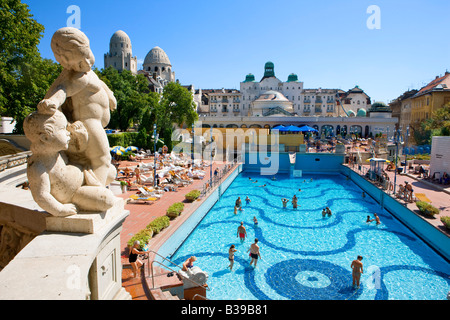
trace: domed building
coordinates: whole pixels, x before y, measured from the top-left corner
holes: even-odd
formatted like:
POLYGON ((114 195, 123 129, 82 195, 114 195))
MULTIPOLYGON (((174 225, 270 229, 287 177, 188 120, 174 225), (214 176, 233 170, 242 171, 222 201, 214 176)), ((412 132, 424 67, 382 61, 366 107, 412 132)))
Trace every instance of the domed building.
POLYGON ((120 72, 124 70, 132 71, 133 75, 137 73, 137 57, 133 57, 132 52, 132 46, 131 41, 128 35, 124 31, 120 30, 113 34, 110 40, 109 52, 104 55, 104 65, 105 69, 111 66, 118 70, 120 72))
POLYGON ((280 92, 272 90, 269 90, 260 95, 257 99, 252 102, 252 116, 261 116, 282 115, 291 116, 293 112, 293 103, 290 101, 280 92))
POLYGON ((161 93, 164 87, 170 82, 175 82, 175 72, 172 71, 172 66, 168 56, 163 49, 157 46, 148 52, 144 60, 142 73, 147 76, 148 80, 149 80, 152 91, 159 92, 161 93))

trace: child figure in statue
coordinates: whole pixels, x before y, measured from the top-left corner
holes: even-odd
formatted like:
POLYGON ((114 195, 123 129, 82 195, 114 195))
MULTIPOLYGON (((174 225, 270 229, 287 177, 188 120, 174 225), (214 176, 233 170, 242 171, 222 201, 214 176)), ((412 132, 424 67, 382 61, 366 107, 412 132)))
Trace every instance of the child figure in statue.
MULTIPOLYGON (((63 217, 77 214, 78 211, 106 211, 114 205, 115 197, 111 191, 100 184, 92 170, 87 170, 77 165, 69 164, 67 156, 64 151, 69 148, 70 134, 67 128, 67 120, 63 113, 56 110, 53 114, 34 112, 27 116, 24 122, 24 133, 31 142, 32 155, 28 160, 27 173, 33 198, 40 207, 55 216, 63 217)), ((75 135, 84 133, 81 122, 76 122, 71 128, 75 135)))
POLYGON ((91 69, 94 64, 95 59, 89 45, 89 40, 84 33, 77 29, 68 27, 57 30, 53 36, 51 46, 57 61, 63 66, 63 70, 51 87, 44 99, 38 104, 38 111, 42 113, 52 113, 58 110, 62 111, 70 122, 81 121, 88 132, 87 144, 84 150, 79 150, 75 155, 76 160, 72 160, 71 153, 71 161, 90 166, 101 184, 105 186, 114 180, 117 170, 112 166, 109 143, 104 129, 110 121, 110 112, 116 109, 117 103, 112 91, 107 86, 91 69))

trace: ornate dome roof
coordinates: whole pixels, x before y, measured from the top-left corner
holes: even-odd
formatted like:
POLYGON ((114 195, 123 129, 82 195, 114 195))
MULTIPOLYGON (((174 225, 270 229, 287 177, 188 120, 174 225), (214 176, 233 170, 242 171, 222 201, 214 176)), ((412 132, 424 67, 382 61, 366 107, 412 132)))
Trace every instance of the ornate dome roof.
POLYGON ((267 91, 260 95, 256 101, 285 101, 289 102, 289 100, 281 93, 277 91, 269 90, 271 91, 267 91))
POLYGON ((171 63, 167 55, 164 51, 164 50, 157 46, 158 47, 155 47, 151 50, 150 51, 145 58, 143 65, 163 64, 167 65, 171 65, 171 63))
POLYGON ((287 83, 288 82, 298 82, 298 78, 297 74, 291 73, 288 77, 287 83))
POLYGON ((364 108, 360 108, 357 112, 357 115, 355 116, 360 117, 366 117, 367 115, 367 113, 365 109, 364 108))
POLYGON ((119 30, 115 32, 111 38, 110 43, 110 51, 112 55, 116 55, 120 52, 130 53, 131 55, 132 49, 131 41, 129 37, 124 31, 120 30, 119 30))
POLYGON ((129 37, 124 31, 120 30, 119 30, 115 32, 111 38, 110 42, 113 43, 113 42, 116 43, 116 42, 125 43, 131 44, 131 41, 129 37))

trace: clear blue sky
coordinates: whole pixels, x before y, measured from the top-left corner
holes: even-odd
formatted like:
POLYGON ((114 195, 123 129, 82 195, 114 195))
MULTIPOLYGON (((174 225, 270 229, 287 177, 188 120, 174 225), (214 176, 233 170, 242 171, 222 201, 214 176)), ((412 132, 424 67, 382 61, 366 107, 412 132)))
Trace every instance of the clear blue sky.
POLYGON ((178 0, 91 1, 81 0, 21 0, 28 4, 35 19, 45 26, 45 33, 39 48, 43 57, 54 59, 50 46, 51 37, 56 30, 65 26, 70 15, 66 11, 71 4, 81 8, 81 30, 90 38, 92 50, 96 58, 96 68, 104 68, 104 54, 109 51, 109 41, 115 31, 123 30, 130 36, 133 47, 133 55, 137 56, 141 66, 146 55, 154 46, 160 46, 168 55, 177 77, 183 85, 192 84, 197 88, 238 88, 248 73, 253 73, 258 80, 262 77, 265 62, 272 61, 275 65, 275 73, 280 80, 285 81, 290 73, 297 73, 305 88, 337 88, 348 90, 358 84, 373 100, 388 102, 409 89, 418 89, 450 68, 450 41, 448 21, 450 14, 450 0, 323 0, 319 1, 287 0, 270 1, 266 0, 198 0, 194 1, 178 0), (381 30, 371 30, 365 25, 371 14, 366 13, 369 5, 378 5, 381 13, 381 30))

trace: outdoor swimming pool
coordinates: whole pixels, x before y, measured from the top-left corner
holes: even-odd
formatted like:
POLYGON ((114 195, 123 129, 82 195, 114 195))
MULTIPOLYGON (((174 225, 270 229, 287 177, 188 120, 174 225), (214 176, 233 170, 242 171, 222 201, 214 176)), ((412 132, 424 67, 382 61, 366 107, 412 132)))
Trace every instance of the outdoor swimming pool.
POLYGON ((277 174, 276 178, 243 172, 234 181, 197 227, 170 259, 180 265, 192 254, 198 258, 195 264, 209 275, 208 284, 211 290, 207 292, 208 299, 219 300, 267 300, 271 299, 318 300, 373 299, 432 300, 445 299, 450 289, 450 267, 447 261, 429 247, 405 226, 385 211, 370 196, 362 197, 362 190, 344 175, 306 175, 302 178, 290 178, 288 174, 277 174), (351 262, 359 255, 363 256, 364 272, 359 290, 352 289, 351 262), (249 265, 250 259, 247 251, 256 236, 259 240, 261 256, 256 268, 249 265), (228 248, 233 244, 237 247, 233 272, 228 269, 228 248), (242 220, 247 230, 247 238, 242 244, 237 236, 237 229, 242 220), (367 216, 377 212, 382 224, 366 223, 367 216), (234 214, 234 203, 240 195, 244 210, 234 214), (332 216, 323 218, 322 209, 328 206, 332 211, 332 216), (291 201, 294 194, 298 197, 299 209, 293 209, 291 201), (282 197, 290 199, 287 208, 282 208, 282 197), (258 226, 253 226, 254 215, 258 220, 258 226), (251 200, 250 204, 244 203, 247 195, 251 200))

